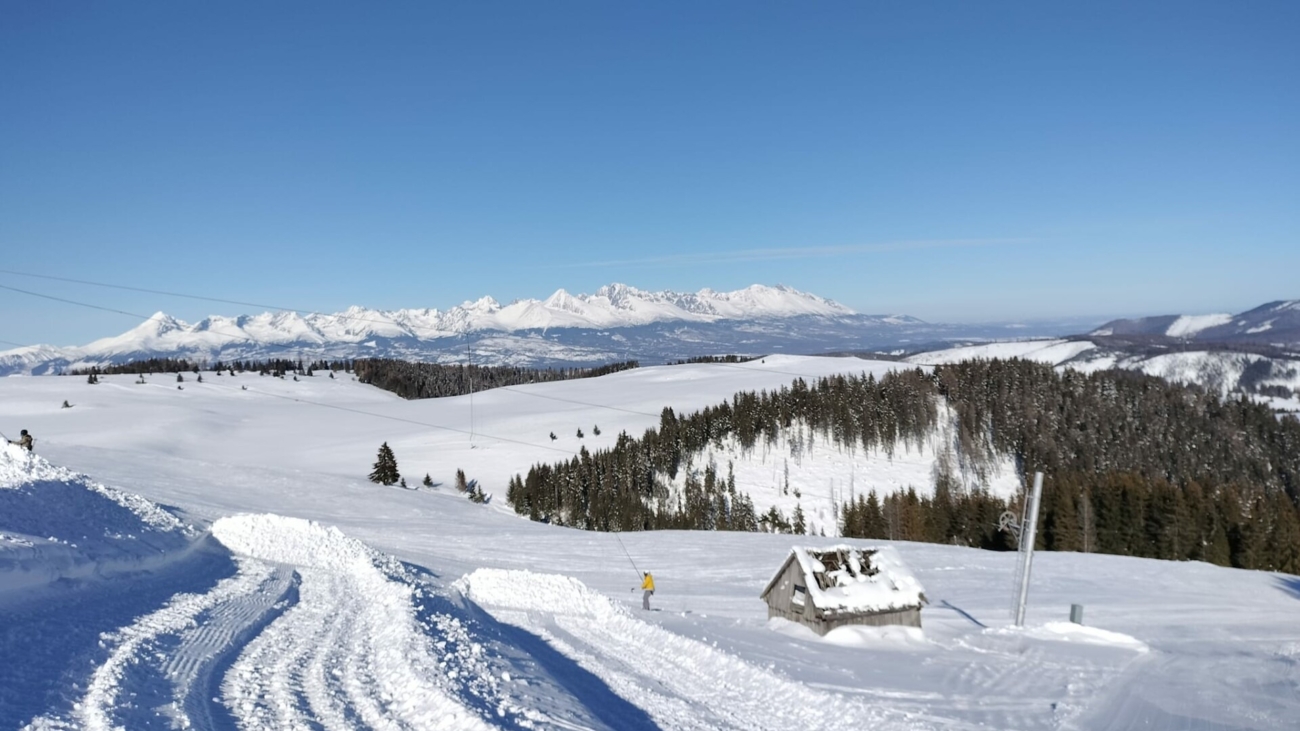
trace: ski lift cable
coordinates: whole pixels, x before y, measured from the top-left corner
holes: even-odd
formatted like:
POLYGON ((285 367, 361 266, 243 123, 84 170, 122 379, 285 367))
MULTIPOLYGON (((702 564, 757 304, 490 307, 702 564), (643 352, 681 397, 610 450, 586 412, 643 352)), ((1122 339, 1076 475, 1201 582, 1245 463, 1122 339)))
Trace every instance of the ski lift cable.
POLYGON ((610 531, 612 532, 624 553, 627 557, 635 572, 638 578, 642 578, 642 573, 636 565, 630 554, 621 540, 621 538, 618 531, 610 531))
MULTIPOLYGON (((316 401, 300 397, 277 394, 262 390, 254 388, 246 390, 250 393, 255 393, 270 397, 382 419, 430 428, 470 435, 472 433, 468 430, 383 414, 316 401)), ((539 444, 516 439, 488 434, 481 435, 493 440, 557 452, 576 457, 574 451, 543 444, 539 444)), ((218 388, 231 388, 233 387, 214 386, 218 388)))

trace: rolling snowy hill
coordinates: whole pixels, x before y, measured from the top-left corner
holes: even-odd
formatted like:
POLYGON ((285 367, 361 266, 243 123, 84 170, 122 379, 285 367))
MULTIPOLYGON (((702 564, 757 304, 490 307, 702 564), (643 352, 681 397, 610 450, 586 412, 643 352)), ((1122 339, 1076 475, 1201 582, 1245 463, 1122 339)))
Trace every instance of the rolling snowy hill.
MULTIPOLYGON (((849 359, 776 357, 761 362, 645 368, 606 376, 413 402, 343 378, 206 377, 203 383, 108 378, 98 385, 57 377, 0 379, 0 424, 33 431, 38 455, 0 448, 0 726, 40 729, 172 728, 653 729, 1100 729, 1123 728, 1288 729, 1300 713, 1300 581, 1292 576, 1083 553, 1038 555, 1026 628, 1009 626, 1013 556, 950 546, 896 543, 929 597, 921 630, 852 628, 821 638, 767 615, 758 594, 795 543, 821 544, 822 539, 762 534, 664 532, 614 535, 564 529, 520 519, 499 502, 475 506, 448 487, 458 467, 499 495, 504 476, 653 425, 664 405, 686 412, 744 390, 778 387, 793 378, 914 366, 849 359), (439 486, 411 491, 364 480, 381 441, 389 442, 410 485, 429 473, 439 486), (637 610, 640 570, 655 572, 655 612, 637 610), (1085 605, 1085 626, 1064 622, 1072 602, 1085 605), (572 427, 597 423, 602 436, 577 439, 572 427)), ((811 497, 829 479, 853 479, 859 489, 895 490, 895 465, 882 455, 850 459, 830 451, 789 467, 811 497)), ((756 499, 780 500, 759 475, 745 478, 756 499)))
POLYGON ((492 365, 559 366, 633 360, 657 364, 700 355, 843 352, 915 346, 948 338, 985 338, 1066 334, 1083 323, 1076 321, 997 325, 935 325, 902 315, 861 315, 833 301, 785 287, 756 285, 733 292, 702 291, 695 293, 649 292, 614 283, 590 295, 572 295, 561 289, 545 300, 519 300, 503 306, 489 297, 441 311, 434 309, 374 310, 355 306, 337 314, 274 312, 233 317, 212 316, 191 325, 160 312, 127 332, 77 347, 32 346, 0 352, 0 374, 50 374, 70 369, 157 357, 178 357, 201 361, 274 358, 331 359, 386 357, 433 362, 474 362, 492 365))
POLYGON ((1115 368, 1140 372, 1175 383, 1199 385, 1227 399, 1244 395, 1269 404, 1278 412, 1300 413, 1300 356, 1291 357, 1272 351, 1268 355, 1233 349, 1188 347, 1172 348, 1159 344, 1116 343, 1105 336, 1091 338, 1027 340, 980 344, 919 353, 905 358, 908 363, 935 365, 977 358, 1021 358, 1085 372, 1093 372, 1115 368))
POLYGON ((1282 348, 1300 348, 1300 300, 1271 302, 1238 314, 1175 315, 1110 321, 1090 333, 1097 336, 1153 336, 1205 342, 1251 343, 1282 348))

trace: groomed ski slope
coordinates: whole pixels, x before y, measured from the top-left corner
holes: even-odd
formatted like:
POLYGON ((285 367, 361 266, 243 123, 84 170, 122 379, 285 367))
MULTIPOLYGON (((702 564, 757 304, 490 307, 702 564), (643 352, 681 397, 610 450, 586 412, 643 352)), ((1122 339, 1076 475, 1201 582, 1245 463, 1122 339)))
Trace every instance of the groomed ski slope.
MULTIPOLYGON (((1106 729, 1110 728, 1289 729, 1300 714, 1300 579, 1203 565, 1077 554, 1039 554, 1026 629, 1008 626, 1013 556, 948 546, 895 544, 932 599, 923 612, 924 630, 847 628, 823 638, 767 615, 757 595, 794 542, 818 544, 812 537, 682 532, 595 534, 530 523, 494 505, 473 505, 444 486, 425 491, 378 487, 363 480, 380 438, 391 442, 409 482, 428 469, 442 483, 465 457, 494 462, 497 470, 528 463, 536 448, 483 436, 522 437, 599 416, 605 434, 641 419, 649 403, 714 403, 733 380, 759 380, 741 369, 681 366, 509 396, 502 391, 498 410, 476 410, 476 437, 453 437, 419 425, 457 412, 465 401, 405 402, 343 379, 294 383, 246 376, 251 388, 88 385, 73 379, 0 379, 0 423, 20 421, 36 434, 41 457, 1 448, 0 452, 0 728, 425 728, 698 729, 707 728, 1106 729), (653 613, 639 610, 638 571, 653 569, 659 586, 653 613), (1085 604, 1085 627, 1064 623, 1071 603, 1085 604), (407 419, 390 423, 357 410, 407 419), (525 404, 554 403, 554 414, 525 404)), ((842 367, 842 361, 784 359, 780 371, 842 367)))

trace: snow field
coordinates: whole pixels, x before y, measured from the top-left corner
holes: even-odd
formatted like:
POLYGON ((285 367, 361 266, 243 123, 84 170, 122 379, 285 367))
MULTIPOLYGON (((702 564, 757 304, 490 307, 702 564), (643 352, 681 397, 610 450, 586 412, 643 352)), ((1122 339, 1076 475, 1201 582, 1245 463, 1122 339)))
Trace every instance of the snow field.
POLYGON ((630 611, 568 576, 481 568, 457 581, 455 586, 499 620, 533 632, 609 684, 614 691, 647 712, 661 726, 674 729, 776 730, 793 728, 838 729, 922 729, 930 726, 902 713, 892 713, 855 699, 818 691, 747 662, 703 642, 688 638, 633 617, 630 611))
MULTIPOLYGON (((1271 574, 1110 556, 1043 553, 1035 559, 1027 631, 1006 631, 1014 556, 949 546, 893 543, 927 591, 923 637, 866 631, 821 639, 772 626, 757 595, 793 545, 820 543, 807 537, 670 531, 610 535, 556 528, 518 518, 500 504, 475 506, 445 487, 419 491, 375 486, 364 479, 381 440, 392 444, 409 483, 427 472, 448 485, 457 466, 484 482, 565 455, 531 446, 553 429, 568 452, 610 444, 621 428, 637 435, 667 404, 680 411, 716 403, 737 390, 779 387, 794 377, 899 367, 848 359, 768 358, 767 363, 649 368, 585 382, 545 384, 474 396, 476 440, 419 424, 469 425, 468 398, 409 402, 344 379, 205 378, 203 385, 100 383, 54 378, 0 378, 0 422, 33 429, 39 455, 13 452, 7 489, 0 489, 0 559, 19 557, 41 572, 66 551, 89 568, 72 581, 0 591, 0 728, 20 727, 34 718, 77 726, 71 703, 86 696, 90 678, 126 640, 122 633, 182 595, 203 596, 256 561, 273 568, 266 582, 197 611, 191 625, 142 640, 118 679, 109 722, 128 728, 246 728, 301 723, 313 728, 363 727, 362 713, 379 714, 375 727, 408 727, 422 710, 403 707, 375 674, 390 666, 437 704, 450 699, 464 716, 500 728, 616 729, 773 727, 782 717, 803 728, 837 728, 836 709, 868 726, 1038 730, 1152 728, 1291 730, 1300 711, 1300 631, 1295 621, 1300 579, 1271 574), (460 597, 446 582, 482 568, 562 576, 532 609, 504 608, 460 597), (214 523, 246 556, 192 537, 180 520, 174 530, 155 528, 139 513, 88 487, 92 482, 42 461, 46 457, 177 510, 186 523, 214 523), (1128 635, 1151 649, 1147 652, 1049 630, 1083 602, 1088 628, 1128 635), (356 592, 378 592, 392 630, 389 656, 366 643, 375 621, 356 592), (629 558, 659 581, 655 613, 616 608, 638 606, 629 558), (603 436, 577 440, 571 428, 599 423, 603 436), (302 524, 248 513, 291 516, 302 524)), ((535 591, 527 578, 503 585, 499 593, 535 591)), ((768 454, 766 485, 780 483, 768 454)))

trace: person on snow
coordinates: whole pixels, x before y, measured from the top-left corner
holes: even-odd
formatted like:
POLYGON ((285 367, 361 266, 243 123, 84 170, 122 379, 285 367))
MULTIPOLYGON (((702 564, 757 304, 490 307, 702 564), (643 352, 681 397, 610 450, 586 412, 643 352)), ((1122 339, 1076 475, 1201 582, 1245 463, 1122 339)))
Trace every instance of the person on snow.
POLYGON ((642 586, 643 592, 643 610, 650 610, 650 596, 654 593, 655 587, 654 580, 650 572, 646 571, 644 575, 642 586))
POLYGON ((9 440, 9 444, 16 444, 29 451, 34 451, 34 439, 28 432, 26 429, 22 429, 21 431, 19 440, 9 440))

